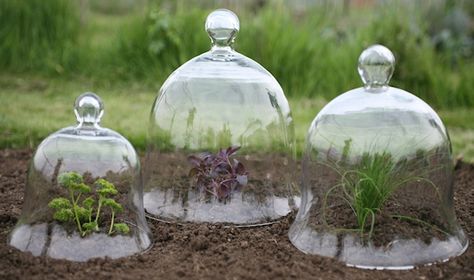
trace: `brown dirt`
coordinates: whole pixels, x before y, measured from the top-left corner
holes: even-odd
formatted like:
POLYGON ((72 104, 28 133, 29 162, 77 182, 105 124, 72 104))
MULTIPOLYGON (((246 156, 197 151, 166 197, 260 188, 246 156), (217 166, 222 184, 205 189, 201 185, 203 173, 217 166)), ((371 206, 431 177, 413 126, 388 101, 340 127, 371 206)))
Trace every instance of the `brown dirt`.
MULTIPOLYGON (((341 235, 351 235, 357 240, 364 242, 370 241, 373 245, 385 247, 397 239, 416 239, 421 238, 428 246, 433 239, 444 240, 459 230, 446 223, 453 215, 452 211, 443 209, 450 208, 448 203, 443 203, 443 197, 448 196, 446 187, 439 188, 436 186, 445 186, 451 183, 450 166, 441 169, 437 163, 430 165, 431 161, 449 162, 449 158, 440 158, 445 154, 436 154, 432 156, 425 153, 409 161, 400 161, 395 164, 399 167, 387 176, 386 185, 391 186, 401 181, 406 182, 398 186, 394 190, 381 205, 380 211, 375 211, 373 217, 369 214, 362 232, 355 230, 360 230, 354 211, 349 203, 352 193, 347 194, 346 188, 341 186, 341 175, 344 171, 353 170, 357 167, 351 165, 347 168, 343 163, 336 167, 312 161, 307 169, 307 178, 310 182, 313 194, 320 203, 314 204, 310 211, 310 224, 318 231, 332 231, 341 235), (370 232, 372 217, 374 222, 372 232, 370 232), (419 177, 425 178, 427 181, 420 181, 419 177), (311 172, 315 169, 319 172, 311 172)), ((345 180, 355 185, 361 178, 358 177, 345 176, 345 180)))
MULTIPOLYGON (((243 193, 255 196, 258 199, 263 200, 270 195, 285 196, 291 196, 295 195, 292 190, 282 187, 287 179, 284 175, 286 170, 293 169, 294 162, 289 162, 288 157, 276 155, 272 155, 263 160, 249 159, 244 156, 242 157, 231 156, 230 158, 239 160, 244 166, 248 174, 248 184, 239 188, 243 193)), ((155 186, 161 186, 163 192, 172 189, 175 191, 175 200, 181 199, 185 200, 191 185, 197 190, 196 183, 196 178, 188 176, 189 172, 192 167, 188 159, 189 154, 179 153, 156 153, 151 156, 144 163, 151 168, 144 179, 146 186, 149 185, 151 189, 155 186)), ((205 197, 209 200, 213 197, 205 197)))
MULTIPOLYGON (((42 257, 38 258, 10 247, 6 244, 7 236, 15 224, 21 212, 27 165, 32 151, 18 150, 0 150, 0 279, 175 279, 179 278, 198 279, 345 279, 474 279, 474 246, 469 247, 465 254, 449 262, 405 271, 374 271, 349 268, 331 259, 303 254, 291 245, 287 237, 288 227, 292 220, 292 216, 270 226, 251 228, 226 228, 220 225, 178 225, 149 221, 155 240, 153 248, 145 253, 117 260, 103 259, 93 260, 86 263, 75 263, 42 257)), ((474 165, 459 163, 456 170, 455 203, 456 213, 472 244, 474 238, 474 165)))
MULTIPOLYGON (((413 194, 409 195, 404 191, 399 191, 394 193, 383 205, 382 211, 375 213, 373 231, 369 239, 371 216, 368 217, 362 238, 363 241, 371 241, 376 246, 386 246, 394 240, 400 238, 413 239, 422 238, 428 245, 433 237, 440 240, 445 240, 448 236, 442 231, 448 231, 448 226, 441 223, 443 220, 437 213, 432 211, 437 206, 426 207, 427 201, 433 204, 432 200, 439 204, 441 203, 437 197, 433 199, 428 199, 426 195, 417 195, 416 198, 424 198, 423 203, 414 204, 406 202, 408 198, 411 201, 413 194)), ((326 207, 318 205, 311 210, 311 221, 318 223, 313 225, 316 229, 323 230, 327 230, 336 232, 342 229, 349 229, 353 230, 360 229, 355 218, 354 213, 349 204, 341 199, 344 195, 341 189, 335 189, 328 198, 326 207)), ((335 182, 340 179, 339 175, 333 174, 332 178, 318 184, 335 185, 329 182, 335 182)), ((423 189, 418 185, 413 188, 408 185, 406 189, 423 189)), ((360 238, 361 232, 351 234, 356 238, 360 238)))

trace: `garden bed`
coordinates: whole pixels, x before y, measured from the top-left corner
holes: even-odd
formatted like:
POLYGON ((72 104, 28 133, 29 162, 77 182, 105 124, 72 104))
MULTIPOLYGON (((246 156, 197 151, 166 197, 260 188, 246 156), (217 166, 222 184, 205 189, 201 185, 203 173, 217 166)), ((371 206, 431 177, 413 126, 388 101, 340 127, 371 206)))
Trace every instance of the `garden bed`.
MULTIPOLYGON (((465 254, 449 262, 406 271, 374 271, 349 268, 331 259, 303 254, 290 244, 287 235, 289 226, 294 216, 292 215, 272 225, 253 228, 230 228, 219 225, 178 225, 149 220, 155 243, 151 249, 143 254, 116 260, 94 260, 84 263, 75 263, 42 257, 38 258, 10 247, 6 243, 7 237, 21 213, 22 202, 27 168, 32 152, 27 150, 0 150, 0 279, 101 279, 175 279, 179 278, 194 279, 210 278, 229 279, 273 279, 277 278, 318 279, 474 279, 474 246, 469 247, 465 254)), ((455 205, 459 222, 467 233, 472 245, 474 238, 474 166, 460 162, 456 168, 455 205)))

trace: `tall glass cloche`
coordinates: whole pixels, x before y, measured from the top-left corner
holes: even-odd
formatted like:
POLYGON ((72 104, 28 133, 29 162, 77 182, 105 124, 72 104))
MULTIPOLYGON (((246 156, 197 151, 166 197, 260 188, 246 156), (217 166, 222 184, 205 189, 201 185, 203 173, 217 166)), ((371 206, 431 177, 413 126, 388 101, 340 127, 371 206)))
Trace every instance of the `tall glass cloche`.
POLYGON ((86 261, 92 258, 104 257, 117 258, 144 251, 151 246, 152 242, 150 233, 146 223, 143 207, 143 192, 141 183, 139 158, 131 144, 117 132, 98 126, 103 113, 103 104, 100 98, 92 93, 84 93, 76 99, 74 111, 79 125, 64 128, 47 137, 38 147, 32 159, 28 174, 22 213, 8 240, 10 245, 22 251, 30 252, 35 256, 43 256, 74 261, 86 261))
POLYGON ((272 221, 288 214, 298 202, 298 190, 292 177, 295 168, 294 155, 294 128, 289 106, 281 87, 272 75, 256 62, 232 49, 234 40, 239 30, 239 20, 233 12, 223 9, 212 12, 207 18, 205 28, 212 42, 211 50, 192 59, 177 69, 164 83, 153 105, 150 121, 149 142, 144 174, 145 184, 144 202, 146 211, 150 214, 171 221, 181 221, 223 223, 242 225, 258 224, 272 221))
POLYGON ((468 245, 468 239, 456 220, 453 205, 453 166, 450 140, 445 127, 435 111, 422 100, 404 90, 387 86, 394 70, 395 59, 390 50, 380 45, 374 45, 363 51, 359 59, 358 70, 365 87, 353 89, 337 97, 324 107, 313 121, 308 132, 303 163, 303 182, 301 207, 289 233, 290 240, 301 251, 335 258, 351 266, 382 269, 407 269, 419 265, 442 261, 463 253, 468 245))

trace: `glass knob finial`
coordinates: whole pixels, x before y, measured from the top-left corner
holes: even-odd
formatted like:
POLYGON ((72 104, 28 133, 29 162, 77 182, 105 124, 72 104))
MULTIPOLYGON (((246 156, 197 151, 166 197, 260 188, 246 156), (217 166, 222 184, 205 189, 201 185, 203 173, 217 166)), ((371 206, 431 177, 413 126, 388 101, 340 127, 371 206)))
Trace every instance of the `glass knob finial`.
POLYGON ((364 50, 361 54, 358 61, 358 71, 361 78, 364 84, 364 87, 370 89, 374 88, 378 88, 387 86, 391 78, 394 71, 395 63, 395 58, 392 52, 386 47, 382 45, 373 45, 364 50))
POLYGON ((74 106, 74 111, 79 125, 95 125, 99 124, 102 116, 104 112, 104 106, 102 101, 100 97, 94 93, 90 92, 87 92, 80 95, 76 100, 74 106))
POLYGON ((212 41, 213 45, 215 45, 223 47, 227 46, 231 46, 240 28, 239 20, 236 14, 229 10, 225 9, 218 9, 209 14, 206 20, 205 27, 206 32, 208 33, 212 41))

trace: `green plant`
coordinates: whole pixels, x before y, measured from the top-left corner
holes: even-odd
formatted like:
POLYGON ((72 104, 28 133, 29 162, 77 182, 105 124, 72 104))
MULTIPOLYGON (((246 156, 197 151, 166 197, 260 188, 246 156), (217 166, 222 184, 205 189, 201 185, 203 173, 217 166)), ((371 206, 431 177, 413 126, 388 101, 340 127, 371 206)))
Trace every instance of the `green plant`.
MULTIPOLYGON (((341 197, 345 203, 349 205, 356 218, 358 227, 356 230, 362 234, 367 233, 370 240, 373 233, 377 215, 381 212, 388 199, 400 188, 410 182, 426 182, 438 193, 437 187, 429 180, 406 170, 407 161, 395 162, 391 154, 386 152, 372 154, 368 153, 364 153, 356 166, 349 169, 345 168, 343 164, 336 163, 329 166, 339 174, 340 178, 340 182, 329 189, 325 194, 323 200, 323 211, 324 221, 326 221, 326 211, 329 197, 337 190, 341 190, 341 197)), ((406 220, 417 221, 422 224, 427 223, 412 217, 407 217, 399 215, 395 215, 392 217, 406 220)), ((349 140, 345 145, 351 145, 349 140)), ((343 150, 347 152, 349 148, 343 150)))
POLYGON ((82 176, 75 172, 66 172, 59 175, 57 179, 59 185, 67 190, 69 194, 69 198, 63 197, 54 198, 49 202, 48 206, 54 210, 53 218, 59 222, 64 223, 75 223, 80 234, 84 236, 90 233, 100 231, 101 218, 100 218, 103 207, 108 207, 111 213, 110 224, 108 231, 109 236, 114 233, 128 234, 130 230, 127 224, 123 223, 115 223, 115 215, 123 211, 123 206, 116 202, 113 198, 118 192, 113 184, 102 178, 95 181, 95 193, 92 192, 92 188, 84 183, 82 176), (91 194, 81 201, 81 195, 91 194), (97 209, 94 209, 94 205, 97 205, 97 209))

